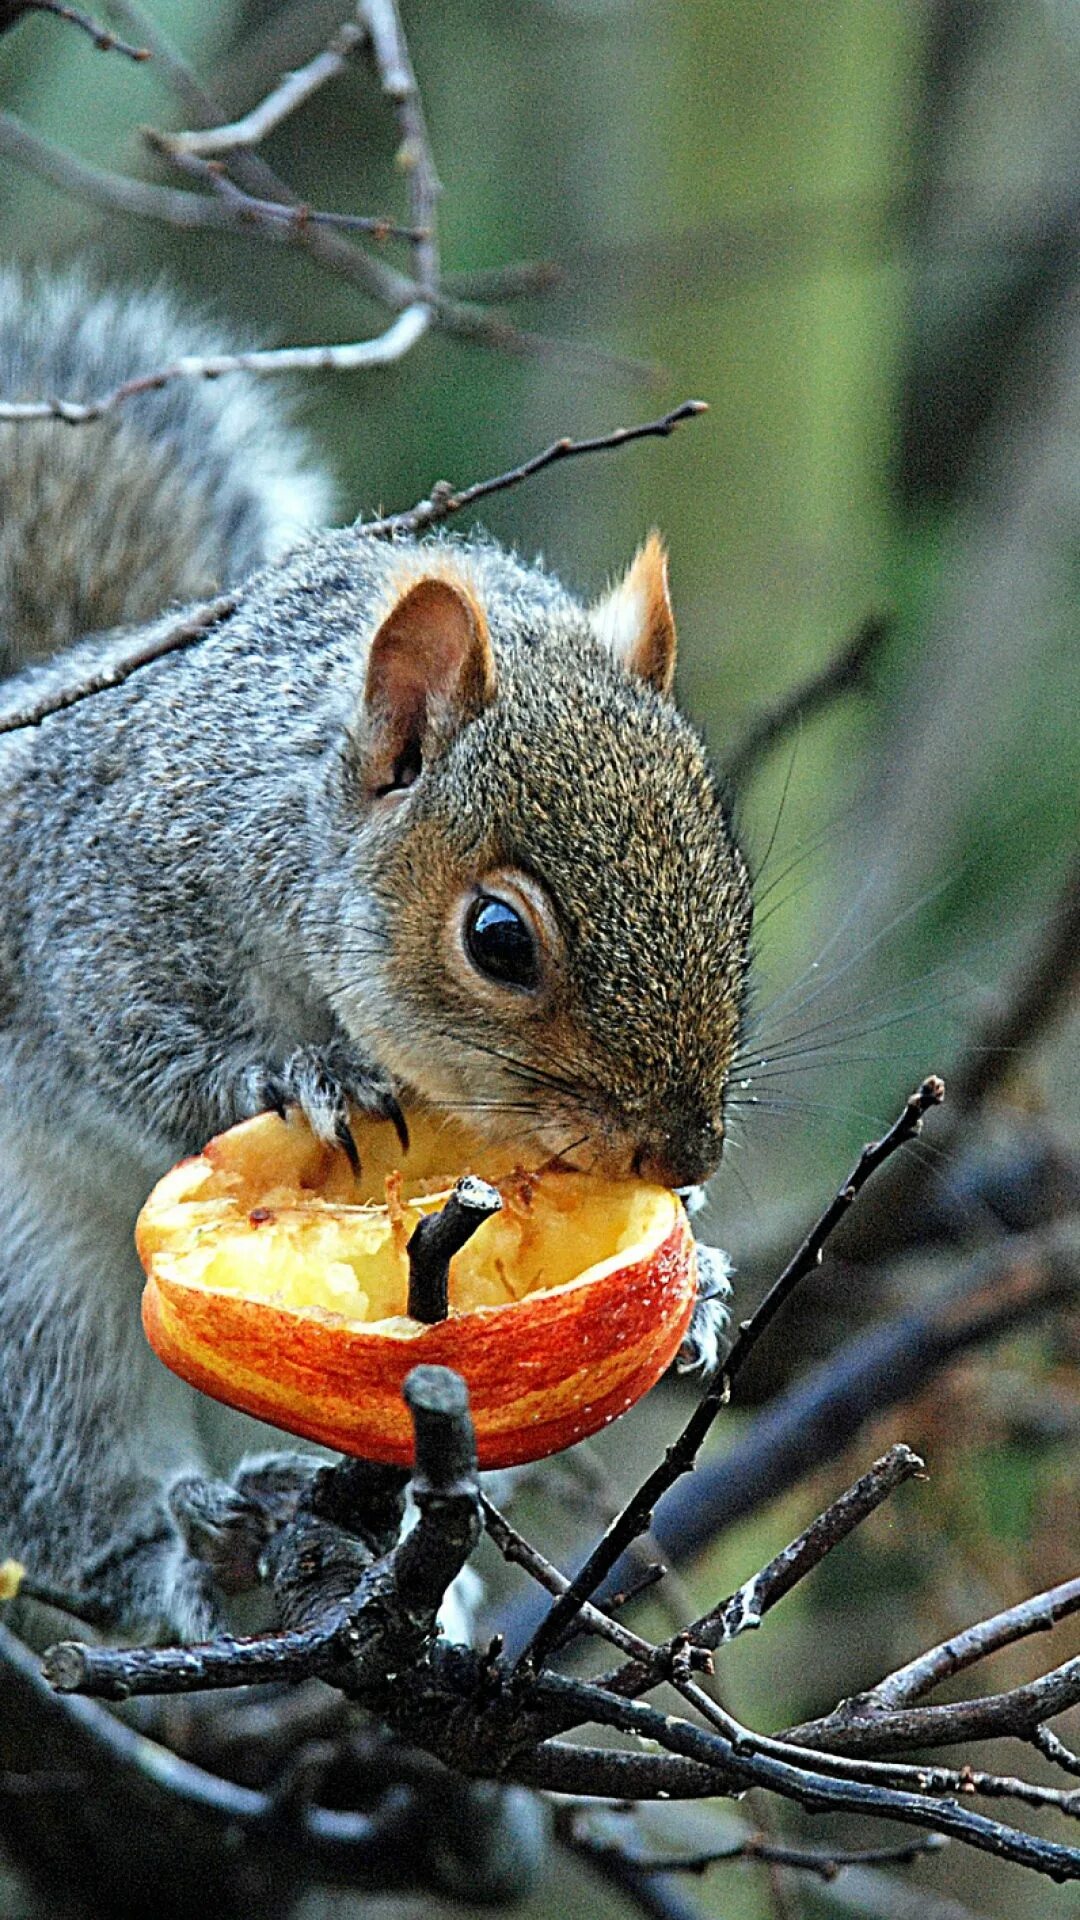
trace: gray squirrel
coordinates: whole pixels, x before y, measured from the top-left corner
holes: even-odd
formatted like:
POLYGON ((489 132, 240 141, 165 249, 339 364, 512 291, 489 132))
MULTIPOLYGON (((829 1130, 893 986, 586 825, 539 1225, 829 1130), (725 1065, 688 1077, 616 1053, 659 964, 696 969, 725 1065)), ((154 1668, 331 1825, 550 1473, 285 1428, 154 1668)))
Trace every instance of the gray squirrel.
MULTIPOLYGON (((197 641, 38 724, 0 736, 0 820, 5 870, 0 931, 0 1551, 124 1630, 202 1636, 220 1620, 221 1590, 243 1584, 244 1518, 275 1483, 275 1460, 235 1469, 265 1430, 210 1405, 163 1369, 141 1336, 133 1219, 155 1178, 214 1133, 267 1106, 301 1108, 319 1136, 352 1154, 351 1106, 403 1127, 399 1101, 425 1102, 587 1166, 639 1171, 678 1188, 705 1181, 721 1158, 726 1080, 741 1026, 752 912, 749 877, 702 743, 670 699, 676 641, 662 547, 654 536, 599 605, 584 607, 550 573, 479 535, 377 541, 354 529, 311 532, 326 511, 326 487, 265 389, 242 376, 209 384, 185 380, 137 396, 92 425, 0 425, 0 717, 83 677, 177 617, 176 605, 232 587, 236 605, 197 641)), ((86 399, 210 343, 160 296, 100 294, 77 277, 45 284, 0 276, 0 395, 86 399)))

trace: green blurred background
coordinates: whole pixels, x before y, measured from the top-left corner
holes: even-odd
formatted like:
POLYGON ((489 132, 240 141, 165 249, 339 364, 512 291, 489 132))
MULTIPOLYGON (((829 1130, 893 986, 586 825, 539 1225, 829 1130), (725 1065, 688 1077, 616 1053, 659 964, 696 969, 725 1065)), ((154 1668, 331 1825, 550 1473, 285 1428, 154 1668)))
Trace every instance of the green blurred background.
MULTIPOLYGON (((622 568, 651 524, 667 535, 681 639, 680 693, 721 759, 747 719, 824 660, 871 610, 895 618, 872 698, 850 700, 775 753, 738 805, 764 897, 758 993, 764 1052, 812 1027, 800 1071, 750 1087, 715 1199, 714 1227, 741 1260, 813 1206, 918 1075, 950 1063, 965 1025, 1040 924, 1075 839, 1078 778, 1077 578, 1080 493, 1080 6, 1069 0, 954 5, 898 0, 648 0, 405 0, 404 13, 445 189, 440 225, 447 274, 467 275, 524 257, 558 265, 558 289, 515 308, 515 319, 566 346, 518 357, 432 335, 397 368, 294 386, 294 407, 337 476, 340 514, 412 504, 440 476, 463 482, 501 470, 560 434, 590 435, 700 395, 712 411, 671 439, 568 465, 490 503, 485 524, 590 593, 622 568)), ((812 1675, 778 1702, 773 1678, 813 1669, 824 1621, 870 1679, 884 1655, 1063 1574, 1079 1541, 1075 1494, 1058 1443, 1019 1442, 986 1415, 987 1397, 1032 1390, 1035 1363, 1021 1343, 955 1402, 982 1445, 961 1471, 940 1460, 937 1505, 906 1503, 907 1528, 883 1527, 741 1661, 733 1705, 774 1725, 820 1704, 812 1675)), ((90 252, 111 280, 167 280, 263 344, 358 338, 384 324, 379 311, 298 253, 251 238, 186 234, 102 215, 3 162, 0 243, 5 257, 59 261, 90 252)), ((0 41, 0 105, 102 167, 153 173, 136 128, 182 123, 152 64, 138 69, 40 17, 0 41)), ((370 75, 357 67, 271 138, 267 154, 310 203, 346 210, 400 211, 392 128, 370 75)), ((345 8, 157 0, 150 10, 235 111, 324 42, 345 8)), ((1065 1894, 955 1850, 914 1877, 994 1916, 1065 1916, 1065 1894)), ((771 1895, 753 1873, 692 1887, 702 1910, 732 1916, 837 1911, 843 1888, 771 1895)), ((1076 1022, 1043 1051, 1021 1097, 1075 1122, 1076 1022)), ((724 1568, 741 1579, 835 1483, 829 1480, 725 1546, 724 1568)), ((537 1914, 585 1896, 548 1887, 537 1914)), ((710 1565, 698 1585, 710 1599, 727 1576, 710 1565)))

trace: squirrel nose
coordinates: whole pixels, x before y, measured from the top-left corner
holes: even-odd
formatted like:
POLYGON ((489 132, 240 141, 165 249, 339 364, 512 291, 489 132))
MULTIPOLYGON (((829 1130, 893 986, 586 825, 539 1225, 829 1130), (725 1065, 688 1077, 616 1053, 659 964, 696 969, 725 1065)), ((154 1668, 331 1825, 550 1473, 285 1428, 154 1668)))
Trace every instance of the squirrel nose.
POLYGON ((720 1161, 724 1134, 722 1124, 697 1129, 691 1136, 680 1135, 643 1143, 635 1153, 632 1164, 634 1172, 641 1178, 670 1188, 689 1187, 704 1183, 716 1170, 720 1161))

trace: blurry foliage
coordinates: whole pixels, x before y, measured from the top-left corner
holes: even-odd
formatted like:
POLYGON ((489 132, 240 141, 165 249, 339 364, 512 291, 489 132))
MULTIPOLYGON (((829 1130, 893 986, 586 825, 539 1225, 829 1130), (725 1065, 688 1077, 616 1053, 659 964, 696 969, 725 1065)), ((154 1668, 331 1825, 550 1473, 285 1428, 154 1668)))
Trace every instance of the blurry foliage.
MULTIPOLYGON (((400 367, 350 380, 312 380, 294 402, 338 476, 341 512, 411 504, 440 476, 463 482, 499 470, 562 432, 591 433, 697 394, 713 411, 674 440, 566 468, 490 505, 491 529, 593 592, 657 522, 669 538, 682 641, 681 692, 720 753, 747 715, 818 664, 872 607, 897 614, 874 702, 845 706, 777 755, 740 805, 751 854, 764 863, 760 1003, 785 990, 773 1027, 781 1036, 860 1008, 807 1037, 814 1072, 761 1085, 796 1111, 740 1123, 718 1199, 733 1248, 830 1178, 922 1069, 947 1065, 963 1021, 1037 921, 1076 824, 1077 517, 1080 510, 1080 404, 1076 306, 1080 144, 1080 4, 1065 0, 912 6, 908 0, 773 0, 470 0, 406 0, 405 13, 444 183, 443 264, 453 274, 529 256, 561 265, 562 289, 521 312, 523 323, 652 364, 650 384, 560 355, 514 360, 432 336, 400 367), (820 970, 789 985, 827 947, 820 970)), ((723 1679, 735 1709, 758 1724, 798 1716, 983 1608, 1063 1577, 1077 1548, 1075 1365, 1046 1380, 1046 1341, 1029 1335, 907 1413, 894 1431, 932 1455, 933 1500, 911 1489, 778 1614, 766 1647, 743 1642, 723 1679), (778 1700, 776 1675, 802 1673, 804 1697, 778 1700)), ((0 199, 3 253, 45 262, 91 251, 111 279, 168 278, 266 343, 359 336, 379 318, 360 297, 284 248, 103 222, 74 199, 8 170, 0 199)), ((180 124, 152 69, 101 56, 54 20, 33 19, 0 43, 2 105, 101 165, 142 168, 138 123, 180 124)), ((268 152, 315 205, 393 211, 392 133, 370 77, 359 67, 273 137, 268 152)), ((271 6, 156 0, 152 9, 236 109, 348 12, 323 0, 280 9, 265 69, 253 65, 271 6)), ((913 1869, 914 1881, 959 1892, 984 1914, 1064 1916, 1066 1894, 954 1854, 913 1869)), ((703 1604, 767 1556, 841 1481, 839 1471, 728 1538, 694 1575, 703 1604)), ((703 1911, 753 1917, 769 1910, 758 1872, 736 1867, 687 1889, 703 1911)), ((1068 1095, 1076 1073, 1066 1037, 1049 1055, 1046 1088, 1068 1095)), ((581 1877, 557 1898, 616 1913, 620 1903, 581 1877)), ((830 1910, 819 1888, 792 1912, 830 1910)), ((633 1470, 627 1428, 611 1453, 633 1470)))

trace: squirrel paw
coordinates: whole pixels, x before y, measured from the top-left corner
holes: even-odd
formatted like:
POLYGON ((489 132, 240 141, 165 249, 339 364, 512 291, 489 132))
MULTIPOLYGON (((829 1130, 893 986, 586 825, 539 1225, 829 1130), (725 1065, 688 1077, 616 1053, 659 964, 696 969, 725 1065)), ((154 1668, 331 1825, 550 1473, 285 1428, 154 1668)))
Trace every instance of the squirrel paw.
POLYGON ((187 1473, 172 1481, 167 1494, 169 1508, 188 1553, 207 1568, 217 1588, 227 1594, 249 1591, 259 1584, 261 1556, 274 1533, 295 1516, 299 1504, 323 1464, 319 1457, 294 1453, 276 1453, 251 1457, 241 1462, 230 1484, 187 1473))
POLYGON ((335 1042, 325 1047, 304 1047, 291 1054, 280 1069, 255 1069, 250 1076, 247 1089, 252 1113, 269 1107, 284 1116, 291 1107, 300 1109, 318 1140, 344 1151, 354 1172, 359 1172, 359 1157, 350 1124, 349 1107, 387 1119, 394 1127, 404 1151, 408 1150, 408 1128, 393 1088, 380 1070, 370 1067, 347 1046, 335 1042))
POLYGON ((168 1492, 168 1506, 189 1555, 206 1569, 217 1588, 225 1594, 248 1591, 258 1584, 260 1558, 275 1526, 261 1503, 224 1482, 212 1481, 196 1475, 186 1475, 173 1482, 168 1492))
POLYGON ((678 1372, 698 1370, 707 1375, 713 1373, 730 1349, 731 1264, 725 1252, 696 1242, 697 1269, 697 1297, 688 1330, 677 1356, 678 1372))

